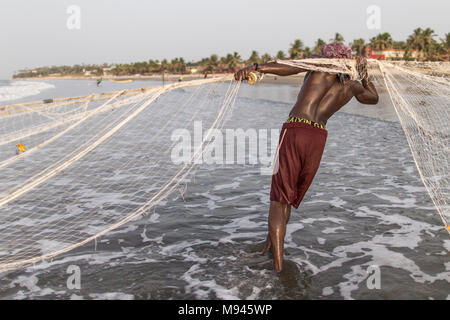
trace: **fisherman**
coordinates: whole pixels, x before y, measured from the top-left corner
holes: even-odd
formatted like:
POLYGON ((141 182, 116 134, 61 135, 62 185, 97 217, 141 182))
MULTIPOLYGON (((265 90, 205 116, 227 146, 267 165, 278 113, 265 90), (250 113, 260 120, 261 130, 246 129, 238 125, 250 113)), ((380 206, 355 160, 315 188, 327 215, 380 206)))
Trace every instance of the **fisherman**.
MULTIPOLYGON (((270 196, 270 206, 268 220, 268 233, 266 242, 261 254, 265 254, 271 248, 274 259, 274 270, 281 273, 283 264, 284 239, 286 232, 286 227, 290 218, 291 206, 298 208, 319 167, 327 136, 326 123, 331 116, 345 105, 354 97, 362 104, 378 104, 378 94, 375 87, 368 77, 366 59, 358 56, 356 62, 361 81, 351 80, 348 75, 305 70, 300 68, 274 62, 270 62, 262 64, 255 63, 235 73, 235 80, 247 80, 250 73, 255 72, 274 74, 280 76, 287 76, 307 72, 296 102, 289 114, 287 121, 283 125, 279 142, 277 159, 275 165, 279 167, 272 176, 270 196)), ((342 44, 333 43, 323 46, 321 58, 327 58, 352 59, 351 48, 342 44)))

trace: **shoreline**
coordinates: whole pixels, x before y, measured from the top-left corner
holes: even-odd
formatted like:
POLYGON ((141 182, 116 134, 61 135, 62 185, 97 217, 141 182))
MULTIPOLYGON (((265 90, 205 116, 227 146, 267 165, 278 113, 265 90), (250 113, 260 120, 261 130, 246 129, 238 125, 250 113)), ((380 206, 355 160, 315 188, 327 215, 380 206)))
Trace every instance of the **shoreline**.
MULTIPOLYGON (((34 77, 12 78, 8 79, 11 81, 28 81, 51 80, 84 80, 97 81, 100 77, 104 81, 131 80, 135 81, 144 80, 149 80, 162 81, 162 75, 148 75, 144 76, 140 75, 133 75, 129 76, 108 76, 104 77, 80 76, 56 76, 34 77)), ((266 74, 260 82, 263 83, 293 85, 300 85, 304 78, 304 74, 293 75, 289 76, 279 76, 266 74)), ((188 74, 184 75, 180 74, 171 74, 165 76, 165 81, 171 81, 175 82, 179 80, 180 76, 182 76, 184 81, 203 79, 203 75, 199 74, 188 74)), ((226 73, 216 73, 214 74, 208 74, 208 78, 229 75, 226 73)))
MULTIPOLYGON (((96 77, 92 76, 54 76, 32 77, 10 78, 9 81, 32 80, 91 80, 95 81, 101 78, 104 80, 129 80, 127 79, 136 80, 158 80, 158 81, 162 79, 162 75, 144 75, 146 76, 138 75, 131 75, 129 76, 100 76, 96 77)), ((203 78, 203 75, 197 74, 185 74, 187 75, 179 74, 169 74, 171 75, 166 75, 165 80, 170 81, 178 81, 179 77, 181 76, 185 79, 193 80, 203 78)), ((213 74, 212 76, 220 75, 218 74, 213 74)))

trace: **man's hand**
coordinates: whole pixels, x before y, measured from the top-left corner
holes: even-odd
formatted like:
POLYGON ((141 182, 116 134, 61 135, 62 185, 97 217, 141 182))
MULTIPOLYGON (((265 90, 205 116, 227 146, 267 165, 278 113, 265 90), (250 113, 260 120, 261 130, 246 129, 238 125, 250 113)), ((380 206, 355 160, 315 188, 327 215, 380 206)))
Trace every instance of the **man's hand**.
POLYGON ((250 73, 255 71, 255 66, 253 65, 246 67, 236 72, 234 75, 235 80, 248 80, 248 77, 250 73))
POLYGON ((362 80, 367 80, 368 78, 367 64, 367 60, 366 58, 362 56, 358 56, 356 59, 356 68, 358 72, 361 79, 362 80))

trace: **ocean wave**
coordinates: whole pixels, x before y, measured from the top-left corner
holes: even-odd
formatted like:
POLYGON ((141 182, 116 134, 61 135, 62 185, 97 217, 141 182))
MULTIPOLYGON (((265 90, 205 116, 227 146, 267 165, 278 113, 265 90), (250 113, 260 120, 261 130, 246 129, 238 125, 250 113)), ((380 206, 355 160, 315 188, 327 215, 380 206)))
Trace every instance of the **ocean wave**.
POLYGON ((55 88, 55 86, 49 83, 44 82, 26 81, 13 81, 4 86, 0 86, 0 101, 4 101, 15 100, 34 95, 38 94, 44 90, 55 88))

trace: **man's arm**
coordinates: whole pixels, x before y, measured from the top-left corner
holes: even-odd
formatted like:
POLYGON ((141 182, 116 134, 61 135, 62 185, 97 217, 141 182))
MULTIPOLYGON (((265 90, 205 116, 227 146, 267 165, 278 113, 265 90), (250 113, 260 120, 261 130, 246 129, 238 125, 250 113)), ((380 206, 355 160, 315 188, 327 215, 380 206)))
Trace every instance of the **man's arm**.
POLYGON ((257 71, 261 73, 266 73, 273 74, 281 76, 285 76, 292 75, 307 71, 303 69, 282 64, 275 62, 267 62, 269 63, 259 64, 256 71, 256 65, 252 65, 244 68, 235 73, 235 80, 244 80, 248 79, 248 75, 252 72, 257 71))
POLYGON ((360 76, 362 78, 361 83, 354 81, 352 87, 353 93, 356 98, 360 103, 367 104, 378 104, 379 97, 376 89, 372 82, 369 79, 367 68, 367 60, 363 57, 357 57, 357 64, 356 66, 360 76))
POLYGON ((365 78, 360 83, 356 81, 354 81, 354 83, 352 87, 353 93, 355 97, 360 103, 367 104, 373 104, 373 105, 378 103, 379 97, 376 89, 373 83, 367 78, 365 78))

